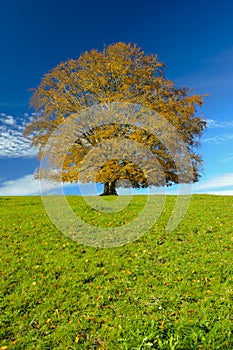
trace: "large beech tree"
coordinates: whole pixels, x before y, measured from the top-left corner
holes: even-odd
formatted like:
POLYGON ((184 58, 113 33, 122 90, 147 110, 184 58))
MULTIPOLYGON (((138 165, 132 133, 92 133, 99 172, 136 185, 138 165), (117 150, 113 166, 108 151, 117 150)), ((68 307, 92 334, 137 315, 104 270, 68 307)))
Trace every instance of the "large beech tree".
MULTIPOLYGON (((196 182, 200 176, 201 158, 198 153, 199 140, 206 126, 205 121, 196 115, 197 107, 202 105, 204 96, 193 94, 187 87, 176 87, 174 82, 165 77, 165 65, 158 60, 157 55, 148 55, 135 45, 120 42, 104 48, 101 52, 94 50, 84 53, 77 59, 71 59, 60 64, 43 76, 39 86, 35 89, 31 100, 31 104, 35 111, 35 117, 26 128, 25 135, 32 135, 32 145, 37 147, 39 160, 47 153, 55 166, 56 171, 40 170, 40 176, 54 181, 73 182, 79 181, 79 170, 84 157, 104 141, 115 139, 131 140, 147 147, 156 157, 164 173, 165 183, 157 176, 149 183, 156 185, 178 183, 180 175, 170 151, 155 135, 143 129, 143 125, 122 124, 114 121, 114 117, 108 122, 98 124, 98 120, 94 123, 83 123, 76 134, 76 139, 71 145, 61 166, 57 167, 61 153, 62 145, 67 142, 65 135, 61 132, 57 134, 57 142, 53 142, 53 146, 48 146, 51 135, 62 125, 73 118, 78 125, 79 115, 85 109, 117 102, 142 106, 158 114, 164 118, 174 127, 187 148, 192 165, 192 178, 188 178, 183 182, 196 182)), ((148 187, 147 175, 140 166, 140 156, 137 161, 128 158, 127 155, 108 159, 99 167, 95 178, 97 182, 104 184, 104 195, 117 194, 116 187, 119 180, 128 180, 134 188, 148 187)), ((90 176, 86 168, 86 177, 81 179, 82 183, 92 181, 91 173, 94 169, 89 165, 90 176)))

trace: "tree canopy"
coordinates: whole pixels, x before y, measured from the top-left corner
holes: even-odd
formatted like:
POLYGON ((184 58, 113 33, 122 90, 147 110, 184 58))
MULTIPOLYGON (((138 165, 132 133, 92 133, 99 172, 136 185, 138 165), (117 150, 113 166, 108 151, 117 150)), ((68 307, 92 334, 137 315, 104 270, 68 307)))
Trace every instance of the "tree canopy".
POLYGON ((65 61, 44 75, 38 87, 34 91, 31 101, 31 105, 35 111, 35 117, 26 128, 25 135, 32 134, 32 145, 38 147, 38 156, 40 160, 46 154, 49 158, 52 165, 50 169, 41 169, 37 176, 55 181, 72 182, 86 182, 93 181, 93 172, 95 172, 95 181, 104 184, 104 195, 115 194, 117 183, 121 180, 123 185, 128 186, 129 181, 134 188, 146 187, 150 185, 169 185, 181 182, 182 167, 177 166, 174 156, 175 152, 182 159, 183 149, 178 147, 179 140, 184 145, 192 166, 192 176, 182 177, 182 182, 195 182, 199 180, 202 161, 198 151, 200 138, 206 126, 205 121, 196 115, 198 107, 203 104, 203 96, 196 94, 186 87, 176 87, 174 82, 165 77, 165 65, 159 61, 156 55, 147 55, 136 45, 120 42, 106 47, 102 51, 94 50, 81 54, 79 58, 65 61), (119 151, 110 158, 107 154, 113 146, 112 139, 119 151), (139 153, 131 143, 137 144, 149 150, 139 153), (168 139, 172 134, 176 136, 172 147, 168 139), (97 149, 107 156, 102 158, 95 153, 97 149), (151 129, 144 126, 153 123, 156 127, 151 129), (160 135, 167 132, 166 140, 162 140, 160 135), (85 176, 80 176, 82 168, 85 168, 85 176), (104 141, 107 145, 104 150, 100 146, 104 141), (125 115, 127 110, 127 118, 121 118, 121 113, 125 115), (72 134, 72 143, 66 140, 72 134), (90 159, 96 163, 94 168, 90 163, 90 159), (84 162, 89 153, 89 161, 84 162), (65 148, 67 141, 70 146, 65 148), (106 115, 101 116, 104 110, 106 115), (146 166, 154 163, 151 167, 146 166))

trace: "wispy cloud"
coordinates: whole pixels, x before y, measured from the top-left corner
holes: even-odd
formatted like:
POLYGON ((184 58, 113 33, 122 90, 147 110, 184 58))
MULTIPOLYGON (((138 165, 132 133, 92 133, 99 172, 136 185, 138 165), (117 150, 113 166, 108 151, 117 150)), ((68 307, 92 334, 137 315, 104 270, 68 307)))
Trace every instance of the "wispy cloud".
POLYGON ((207 119, 207 124, 208 128, 233 128, 233 120, 229 121, 222 121, 210 119, 207 119))
POLYGON ((205 143, 220 144, 227 142, 228 141, 229 141, 233 140, 233 134, 224 134, 222 135, 218 135, 211 137, 207 137, 203 138, 203 141, 201 142, 205 143))
POLYGON ((10 125, 14 125, 16 122, 14 118, 12 117, 14 116, 9 115, 4 114, 6 113, 0 113, 0 121, 5 124, 10 125))
POLYGON ((221 144, 232 140, 233 138, 233 128, 233 120, 227 120, 229 121, 223 120, 207 119, 207 124, 208 130, 212 131, 210 134, 211 136, 205 136, 203 139, 203 143, 221 144), (216 129, 215 134, 216 135, 212 136, 214 129, 216 129), (231 131, 230 133, 228 132, 231 131))
POLYGON ((84 196, 94 195, 98 195, 98 190, 95 184, 91 183, 84 184, 76 183, 77 184, 67 183, 62 185, 62 188, 58 185, 49 182, 43 181, 40 182, 38 179, 35 179, 33 174, 28 174, 24 176, 13 180, 9 180, 0 182, 0 196, 27 196, 40 195, 55 194, 59 194, 65 193, 80 194, 80 193, 84 196))
POLYGON ((233 153, 231 153, 223 157, 220 161, 223 162, 229 162, 233 161, 233 153))
MULTIPOLYGON (((33 174, 29 174, 22 177, 12 180, 5 181, 0 184, 0 196, 25 196, 47 194, 60 193, 59 186, 48 182, 43 182, 40 186, 40 181, 34 178, 33 174)), ((202 193, 220 195, 233 195, 233 173, 228 173, 220 175, 201 181, 193 186, 192 191, 190 187, 187 193, 191 193, 189 191, 193 193, 202 193)), ((71 193, 75 193, 77 194, 82 193, 82 195, 97 195, 99 190, 94 189, 95 184, 64 184, 63 187, 65 194, 67 189, 71 193)), ((160 189, 156 188, 154 192, 150 190, 151 191, 133 191, 129 189, 120 189, 119 192, 121 194, 132 194, 132 192, 136 194, 145 194, 152 193, 161 194, 164 192, 164 189, 160 189)), ((179 190, 177 188, 165 190, 166 194, 179 194, 179 190)))
POLYGON ((229 47, 229 48, 216 54, 215 55, 204 60, 202 61, 208 65, 213 64, 224 65, 228 64, 232 66, 233 54, 233 47, 229 47))
POLYGON ((7 158, 30 157, 36 157, 37 152, 36 148, 31 147, 31 143, 30 139, 23 136, 23 131, 26 124, 30 121, 32 117, 25 114, 23 118, 14 118, 13 116, 7 115, 4 113, 0 113, 0 158, 7 158))
POLYGON ((233 189, 233 173, 228 173, 224 174, 218 175, 206 180, 201 181, 193 186, 193 190, 196 192, 201 191, 208 191, 211 189, 216 189, 215 193, 216 193, 223 190, 224 187, 226 191, 229 191, 230 190, 226 188, 232 187, 233 189))
MULTIPOLYGON (((40 182, 34 178, 33 174, 29 174, 31 175, 25 175, 25 176, 14 180, 10 180, 2 182, 0 188, 0 195, 3 196, 19 196, 36 195, 40 195, 40 182)), ((48 191, 52 191, 58 187, 52 184, 48 183, 47 184, 43 184, 43 188, 48 191)))

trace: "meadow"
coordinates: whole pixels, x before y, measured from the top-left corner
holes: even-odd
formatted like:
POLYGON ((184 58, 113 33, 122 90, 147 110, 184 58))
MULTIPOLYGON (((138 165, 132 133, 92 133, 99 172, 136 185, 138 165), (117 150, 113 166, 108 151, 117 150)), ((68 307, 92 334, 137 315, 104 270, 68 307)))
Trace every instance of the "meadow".
MULTIPOLYGON (((193 195, 185 218, 173 232, 167 233, 165 228, 174 206, 175 197, 168 196, 161 215, 158 220, 150 230, 137 240, 124 246, 103 249, 81 245, 59 232, 47 216, 40 197, 0 197, 1 240, 0 245, 1 286, 0 307, 0 350, 44 349, 79 349, 126 350, 162 349, 166 350, 219 349, 233 349, 233 277, 232 270, 233 236, 233 197, 227 196, 193 195)), ((82 197, 69 197, 69 201, 75 210, 90 220, 97 214, 87 206, 82 197)), ((134 211, 130 208, 117 216, 116 220, 130 221, 141 207, 144 200, 142 195, 134 197, 134 211)), ((106 221, 102 213, 99 217, 99 225, 117 225, 118 222, 106 221)))

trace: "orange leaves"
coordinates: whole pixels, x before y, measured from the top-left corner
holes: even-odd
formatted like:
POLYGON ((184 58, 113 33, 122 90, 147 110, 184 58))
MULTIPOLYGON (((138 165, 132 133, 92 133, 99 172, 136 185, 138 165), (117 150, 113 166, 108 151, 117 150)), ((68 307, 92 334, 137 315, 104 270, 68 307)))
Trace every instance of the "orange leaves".
POLYGON ((103 269, 103 275, 107 275, 108 273, 107 269, 103 269))
MULTIPOLYGON (((91 125, 89 118, 79 126, 79 114, 90 107, 109 104, 113 102, 125 102, 139 105, 148 108, 169 121, 176 129, 190 152, 195 181, 198 179, 201 163, 201 159, 193 148, 199 144, 199 139, 207 124, 200 118, 195 116, 197 106, 202 106, 204 96, 191 94, 189 89, 184 87, 176 88, 174 82, 165 78, 164 63, 160 62, 156 55, 148 55, 135 44, 119 42, 112 45, 107 46, 101 51, 93 50, 84 53, 78 58, 62 62, 56 67, 44 75, 38 88, 34 90, 31 103, 38 114, 25 130, 25 136, 32 134, 32 145, 37 146, 39 159, 45 151, 54 163, 55 172, 41 172, 42 176, 53 181, 59 178, 66 182, 77 181, 80 173, 79 166, 85 168, 86 156, 103 141, 123 138, 131 140, 144 146, 151 152, 156 155, 165 175, 166 183, 177 183, 178 177, 174 164, 166 147, 159 142, 155 131, 155 135, 150 135, 141 128, 135 126, 119 124, 119 119, 110 123, 106 116, 106 124, 99 120, 97 113, 95 126, 91 125), (76 141, 66 151, 67 136, 63 136, 62 129, 51 145, 47 143, 54 131, 71 120, 75 114, 77 130, 70 129, 70 137, 75 132, 76 141), (66 155, 61 167, 60 160, 65 149, 66 155)), ((99 161, 92 167, 87 165, 85 182, 93 181, 92 173, 98 168, 99 170, 96 175, 96 182, 106 183, 125 179, 131 181, 133 187, 144 187, 148 185, 146 178, 147 174, 140 169, 142 158, 136 157, 136 163, 132 158, 123 157, 119 160, 117 156, 115 159, 106 159, 99 169, 99 161)), ((154 182, 156 186, 160 180, 155 176, 154 182)), ((150 123, 154 124, 154 119, 150 116, 150 123)), ((95 161, 95 153, 91 156, 95 161)), ((112 116, 108 117, 113 120, 112 116)))

